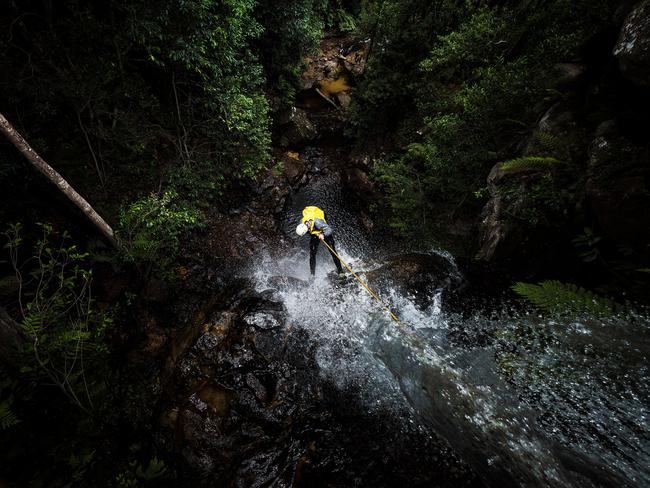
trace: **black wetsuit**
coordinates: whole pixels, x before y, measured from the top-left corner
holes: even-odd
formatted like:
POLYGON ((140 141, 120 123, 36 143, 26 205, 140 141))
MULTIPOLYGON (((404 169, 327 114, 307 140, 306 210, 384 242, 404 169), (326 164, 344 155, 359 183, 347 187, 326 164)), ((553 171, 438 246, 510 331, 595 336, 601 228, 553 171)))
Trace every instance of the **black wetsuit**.
MULTIPOLYGON (((323 233, 325 242, 331 247, 330 253, 332 256, 333 261, 337 269, 338 273, 343 273, 341 262, 335 254, 331 250, 336 251, 333 235, 333 231, 325 221, 321 219, 314 219, 314 224, 313 228, 322 232, 323 233)), ((315 275, 316 263, 316 256, 320 240, 318 235, 312 234, 310 242, 310 270, 312 275, 315 275)))

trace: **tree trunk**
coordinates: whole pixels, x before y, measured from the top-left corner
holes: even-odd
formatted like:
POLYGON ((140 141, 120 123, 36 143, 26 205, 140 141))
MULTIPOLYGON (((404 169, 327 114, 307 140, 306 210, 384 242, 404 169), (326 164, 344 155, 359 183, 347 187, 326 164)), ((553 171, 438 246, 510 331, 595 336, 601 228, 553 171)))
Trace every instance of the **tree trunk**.
POLYGON ((31 163, 64 193, 87 217, 95 226, 108 240, 113 246, 118 247, 118 245, 113 230, 82 196, 77 193, 57 171, 47 164, 14 128, 0 112, 0 129, 6 136, 23 154, 31 163))

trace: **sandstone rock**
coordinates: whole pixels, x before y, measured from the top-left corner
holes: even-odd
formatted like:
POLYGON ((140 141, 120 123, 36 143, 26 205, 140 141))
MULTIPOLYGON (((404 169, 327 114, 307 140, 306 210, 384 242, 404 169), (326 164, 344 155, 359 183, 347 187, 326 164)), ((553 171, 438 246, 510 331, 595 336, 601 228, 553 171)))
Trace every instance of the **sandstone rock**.
POLYGON ((246 375, 246 384, 253 392, 255 396, 260 402, 264 404, 268 401, 268 394, 267 390, 259 379, 254 375, 254 374, 250 373, 246 375))
POLYGON ((618 59, 621 71, 625 77, 639 85, 650 86, 650 0, 643 0, 637 4, 628 15, 623 24, 618 41, 613 51, 614 56, 618 59))
POLYGON ((647 246, 650 241, 650 169, 650 148, 633 143, 624 136, 618 133, 616 123, 609 121, 601 125, 590 147, 589 156, 589 172, 586 187, 588 203, 603 234, 619 244, 633 248, 647 255, 650 251, 647 246))
POLYGON ((293 146, 298 146, 306 143, 314 139, 317 135, 316 130, 304 110, 295 107, 291 107, 280 115, 279 122, 281 129, 280 145, 284 147, 293 146))
POLYGON ((497 163, 492 169, 487 179, 488 189, 491 197, 482 212, 479 238, 480 248, 476 258, 485 261, 491 261, 506 258, 516 253, 517 248, 529 238, 529 230, 520 217, 525 206, 524 196, 530 187, 541 178, 541 172, 536 169, 528 169, 515 172, 505 171, 501 168, 502 163, 497 163), (498 189, 506 185, 516 189, 517 198, 508 198, 498 189))
POLYGON ((554 67, 559 77, 556 84, 563 86, 570 86, 579 83, 584 77, 586 70, 586 66, 581 64, 573 63, 557 63, 554 67))
POLYGON ((193 398, 198 397, 198 399, 210 408, 215 415, 223 417, 228 415, 230 411, 230 405, 233 397, 233 393, 215 385, 207 385, 203 387, 196 393, 192 396, 193 398))
POLYGON ((538 127, 540 131, 552 133, 562 132, 577 126, 572 112, 565 107, 562 102, 558 102, 549 108, 544 114, 540 120, 538 127))
POLYGON ((375 194, 375 187, 367 173, 358 167, 354 167, 345 172, 346 183, 350 188, 354 188, 357 193, 375 194))
POLYGON ((346 49, 342 58, 345 68, 355 76, 361 75, 365 69, 367 54, 370 43, 369 38, 356 43, 346 49))
POLYGON ((338 102, 339 106, 345 109, 349 108, 350 105, 352 100, 351 96, 346 92, 341 92, 335 95, 338 102))
POLYGON ((266 329, 277 328, 281 326, 281 323, 276 316, 272 313, 265 311, 261 312, 256 312, 246 315, 244 319, 245 323, 250 326, 260 329, 266 329))
POLYGON ((558 102, 546 110, 538 122, 537 130, 528 141, 522 152, 522 156, 551 156, 561 159, 575 157, 579 154, 584 158, 584 146, 588 143, 584 139, 583 131, 577 122, 574 112, 563 102, 558 102), (552 140, 557 141, 557 147, 549 147, 540 136, 546 134, 550 135, 552 140))
POLYGON ((286 179, 290 185, 294 185, 298 183, 305 173, 307 169, 307 167, 303 161, 298 157, 296 158, 288 156, 283 158, 283 173, 286 179))

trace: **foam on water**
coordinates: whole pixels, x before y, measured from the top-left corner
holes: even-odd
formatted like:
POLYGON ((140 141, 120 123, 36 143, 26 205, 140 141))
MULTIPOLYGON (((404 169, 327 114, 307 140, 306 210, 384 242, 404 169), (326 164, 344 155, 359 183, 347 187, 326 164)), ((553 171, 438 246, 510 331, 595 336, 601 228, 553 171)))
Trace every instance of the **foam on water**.
MULTIPOLYGON (((512 314, 497 303, 489 316, 478 310, 464 318, 445 312, 441 291, 433 289, 425 306, 393 287, 387 288, 382 299, 392 305, 407 328, 399 328, 359 284, 337 286, 327 276, 334 267, 322 245, 317 258, 317 275, 310 281, 307 242, 293 238, 294 246, 279 261, 263 255, 251 266, 259 291, 274 288, 287 309, 290 325, 307 331, 310 339, 305 348, 315 348, 322 379, 345 391, 354 391, 370 411, 388 411, 417 422, 443 436, 468 463, 490 484, 541 486, 650 486, 649 372, 646 365, 650 341, 648 321, 639 315, 634 325, 590 319, 568 322, 558 319, 544 319, 535 314, 512 314), (541 334, 527 350, 517 352, 513 376, 507 381, 498 344, 504 342, 513 347, 521 343, 521 330, 541 334), (453 330, 471 330, 487 329, 495 340, 484 346, 459 347, 451 338, 453 330), (302 279, 278 286, 274 276, 302 279), (599 349, 599 355, 584 355, 589 348, 599 349)), ((365 237, 349 215, 350 224, 336 226, 338 253, 357 270, 379 267, 383 259, 373 246, 364 247, 365 237)), ((339 219, 344 213, 336 204, 341 197, 327 180, 321 187, 308 189, 286 213, 284 228, 290 236, 302 204, 327 204, 328 213, 339 219)), ((457 272, 452 256, 431 250, 446 257, 457 272)))

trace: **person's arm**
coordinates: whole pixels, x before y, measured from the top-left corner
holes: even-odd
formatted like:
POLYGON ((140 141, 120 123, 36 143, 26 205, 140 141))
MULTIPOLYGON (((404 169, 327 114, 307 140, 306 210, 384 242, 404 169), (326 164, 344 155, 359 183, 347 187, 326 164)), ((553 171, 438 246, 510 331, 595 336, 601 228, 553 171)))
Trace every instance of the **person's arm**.
POLYGON ((322 235, 325 237, 329 237, 333 234, 333 230, 331 228, 324 220, 320 219, 315 219, 314 222, 314 228, 317 230, 321 231, 322 235))

